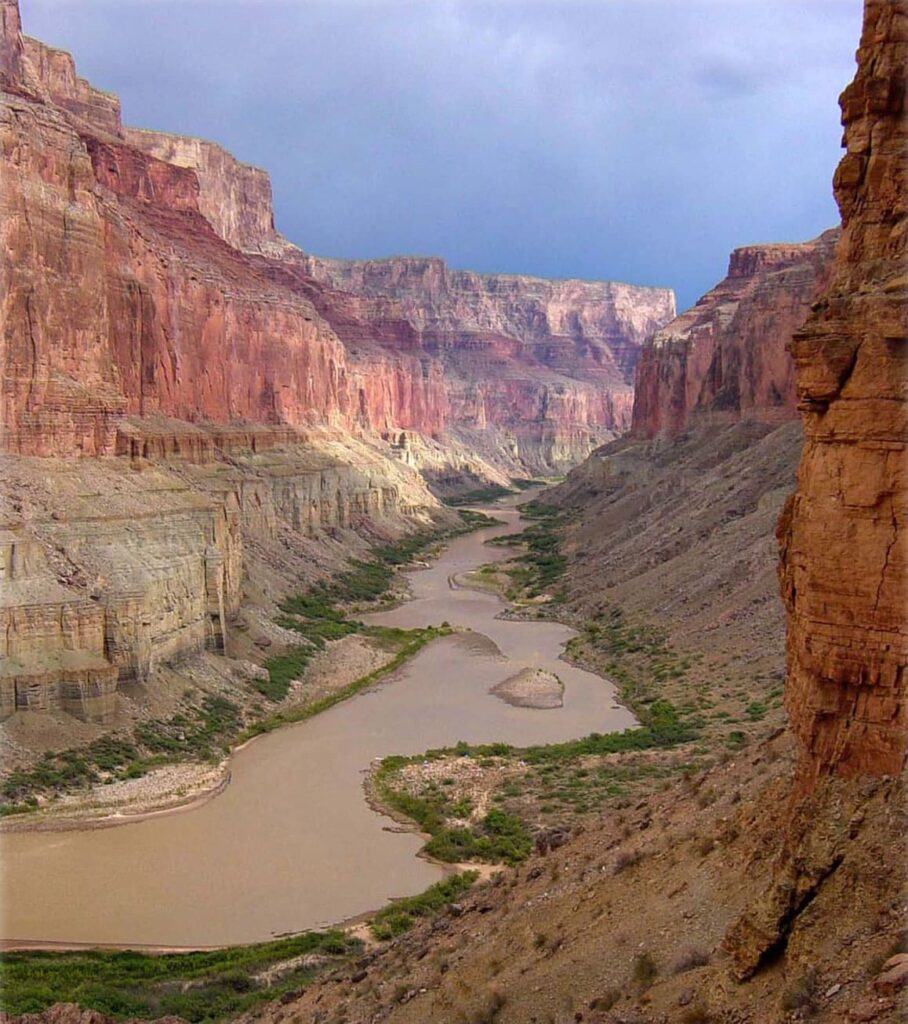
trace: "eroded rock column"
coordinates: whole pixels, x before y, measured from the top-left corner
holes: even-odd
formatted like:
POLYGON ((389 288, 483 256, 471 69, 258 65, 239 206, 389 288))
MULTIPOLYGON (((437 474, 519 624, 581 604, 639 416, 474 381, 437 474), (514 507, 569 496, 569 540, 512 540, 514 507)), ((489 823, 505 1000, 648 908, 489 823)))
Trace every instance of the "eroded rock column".
POLYGON ((781 587, 788 614, 786 705, 800 744, 800 783, 809 789, 822 774, 896 774, 904 767, 908 742, 908 706, 905 689, 908 654, 908 533, 905 516, 908 511, 908 408, 905 400, 908 389, 905 158, 908 136, 905 119, 905 69, 908 64, 908 5, 902 0, 867 0, 856 78, 840 97, 847 150, 833 181, 844 224, 829 289, 791 345, 805 435, 797 489, 780 518, 781 587))

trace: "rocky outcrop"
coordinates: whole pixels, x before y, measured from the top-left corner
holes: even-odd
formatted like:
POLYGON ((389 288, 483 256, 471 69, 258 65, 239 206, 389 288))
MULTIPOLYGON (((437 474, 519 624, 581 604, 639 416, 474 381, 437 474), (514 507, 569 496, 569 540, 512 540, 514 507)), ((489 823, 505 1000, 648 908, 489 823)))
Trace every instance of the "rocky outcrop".
POLYGON ((77 76, 71 56, 22 35, 15 0, 0 0, 3 102, 0 106, 0 315, 3 371, 1 440, 11 500, 3 522, 7 544, 0 715, 17 708, 60 708, 102 723, 113 715, 118 685, 145 685, 162 664, 229 645, 228 623, 241 601, 243 580, 257 558, 279 567, 278 550, 314 534, 396 525, 433 502, 416 469, 444 478, 497 479, 566 467, 629 421, 632 367, 643 335, 673 313, 671 292, 618 285, 465 274, 432 259, 344 265, 308 258, 275 232, 268 176, 205 141, 123 127, 118 100, 77 76))
POLYGON ((797 416, 793 365, 785 348, 793 332, 804 322, 815 299, 825 286, 838 233, 834 229, 807 243, 748 246, 732 251, 727 277, 689 309, 653 335, 643 347, 637 367, 632 432, 636 437, 676 436, 692 426, 724 424, 748 417, 775 425, 797 416))
POLYGON ((98 89, 76 74, 74 59, 69 53, 49 46, 35 39, 23 37, 24 56, 39 83, 47 100, 54 105, 67 111, 96 128, 112 134, 119 134, 122 125, 119 98, 113 94, 98 89))
POLYGON ((3 456, 4 487, 0 552, 0 720, 19 710, 59 710, 105 725, 115 716, 117 690, 126 685, 148 685, 160 667, 205 651, 226 652, 230 622, 240 608, 245 580, 260 561, 269 566, 275 592, 294 587, 292 545, 338 531, 395 529, 430 500, 415 473, 366 448, 356 449, 328 437, 307 439, 267 430, 228 433, 158 420, 146 423, 132 420, 122 438, 131 442, 126 458, 64 460, 3 456), (146 458, 149 443, 154 462, 146 458))
POLYGON ((33 460, 4 459, 9 579, 2 592, 3 646, 0 652, 0 716, 19 710, 60 709, 101 724, 112 720, 118 684, 148 682, 158 664, 205 650, 224 651, 225 617, 239 607, 242 551, 237 501, 231 494, 215 502, 160 468, 131 473, 115 461, 84 460, 38 467, 33 460))
POLYGON ((267 244, 282 241, 274 228, 271 185, 267 172, 241 162, 216 144, 201 139, 141 129, 125 127, 122 134, 128 143, 162 161, 193 170, 199 185, 199 209, 218 235, 237 250, 258 250, 267 244))
POLYGON ((844 223, 829 288, 792 345, 805 441, 796 490, 778 526, 782 549, 781 586, 789 620, 786 704, 801 747, 801 781, 807 786, 826 773, 896 774, 904 767, 908 745, 908 619, 908 458, 908 280, 906 276, 906 145, 905 96, 908 59, 908 8, 905 3, 867 0, 857 76, 841 97, 846 151, 834 178, 835 193, 844 223))
MULTIPOLYGON (((805 439, 795 490, 777 524, 781 548, 780 583, 787 616, 786 709, 800 749, 795 785, 770 885, 733 924, 724 940, 738 978, 747 979, 787 943, 800 915, 847 860, 852 843, 864 820, 867 797, 881 784, 870 776, 899 776, 908 758, 908 620, 908 564, 906 448, 908 441, 908 280, 906 276, 906 155, 905 90, 908 61, 908 3, 866 0, 856 79, 841 96, 846 151, 833 181, 844 225, 828 289, 791 345, 805 439)), ((905 862, 898 842, 881 847, 885 864, 905 862)))
POLYGON ((490 350, 501 356, 532 358, 554 370, 576 370, 588 366, 629 380, 636 362, 636 353, 645 338, 674 315, 674 298, 671 290, 607 282, 543 279, 517 275, 487 275, 451 269, 441 259, 405 257, 367 261, 339 261, 306 256, 303 263, 314 278, 355 295, 394 299, 429 351, 490 350))
POLYGON ((22 78, 22 55, 23 43, 19 8, 16 0, 0 0, 0 86, 5 90, 18 88, 22 78))

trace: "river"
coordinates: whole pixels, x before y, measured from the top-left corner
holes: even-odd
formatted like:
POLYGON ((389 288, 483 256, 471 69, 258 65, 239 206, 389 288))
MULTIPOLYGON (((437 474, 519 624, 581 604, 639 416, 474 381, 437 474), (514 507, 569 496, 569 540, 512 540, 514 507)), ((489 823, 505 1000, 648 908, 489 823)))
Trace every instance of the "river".
POLYGON ((557 623, 499 620, 503 602, 494 594, 452 587, 450 577, 507 555, 507 550, 482 545, 486 537, 521 529, 517 512, 506 504, 487 509, 507 523, 455 539, 430 568, 410 574, 412 599, 396 609, 364 617, 372 623, 410 627, 447 622, 473 631, 435 640, 395 673, 359 695, 311 719, 261 737, 234 755, 230 785, 203 804, 109 827, 56 831, 9 832, 1 836, 3 938, 7 941, 194 947, 261 941, 280 934, 330 925, 383 905, 389 898, 417 893, 444 876, 442 867, 417 856, 423 840, 417 835, 388 829, 392 823, 367 805, 363 788, 364 773, 374 758, 466 742, 546 743, 635 725, 632 714, 615 703, 613 686, 599 677, 569 665, 558 657, 572 630, 557 623), (514 707, 488 692, 491 687, 526 666, 555 672, 565 684, 563 708, 544 710, 514 707))

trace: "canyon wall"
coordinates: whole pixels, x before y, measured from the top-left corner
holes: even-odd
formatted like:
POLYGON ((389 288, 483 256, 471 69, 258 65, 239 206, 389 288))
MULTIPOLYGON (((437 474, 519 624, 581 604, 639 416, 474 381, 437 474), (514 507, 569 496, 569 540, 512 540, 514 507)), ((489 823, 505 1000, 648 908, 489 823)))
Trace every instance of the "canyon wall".
POLYGON ((785 348, 793 332, 804 322, 815 299, 825 287, 838 232, 833 229, 808 243, 747 246, 732 251, 727 277, 688 310, 652 335, 643 347, 637 367, 632 432, 635 437, 675 436, 698 424, 723 424, 750 417, 774 425, 797 417, 793 364, 785 348))
POLYGON ((242 163, 218 145, 201 139, 124 126, 122 135, 128 143, 164 162, 194 170, 199 184, 199 209, 218 235, 236 249, 253 250, 281 240, 274 226, 271 185, 269 175, 261 169, 242 163))
POLYGON ((633 364, 644 335, 674 314, 671 291, 591 282, 556 282, 455 272, 436 259, 349 265, 309 258, 275 231, 269 177, 209 142, 123 126, 118 99, 78 77, 71 55, 22 35, 16 0, 0 0, 0 318, 3 369, 0 444, 4 454, 4 645, 0 653, 0 716, 17 709, 60 709, 104 723, 114 714, 118 685, 147 685, 159 666, 204 651, 224 651, 248 574, 261 562, 277 570, 276 590, 296 584, 275 549, 327 531, 394 532, 435 505, 418 470, 447 484, 564 469, 629 422, 633 364))
POLYGON ((908 11, 903 3, 867 0, 856 78, 841 96, 846 152, 835 174, 834 189, 844 224, 828 290, 791 345, 805 442, 796 489, 778 526, 782 550, 781 585, 788 616, 786 705, 801 748, 801 780, 808 786, 825 773, 899 774, 908 752, 908 698, 905 693, 908 658, 908 460, 905 453, 908 440, 908 281, 906 277, 906 70, 908 66, 908 11))
POLYGON ((391 317, 408 325, 407 342, 443 363, 452 427, 505 432, 498 444, 513 442, 516 451, 545 468, 563 469, 577 462, 602 440, 628 429, 633 398, 633 372, 643 340, 675 314, 672 291, 607 282, 555 281, 516 275, 486 275, 450 269, 441 259, 404 257, 367 261, 339 261, 299 255, 307 274, 326 284, 357 296, 364 303, 383 303, 391 317))
POLYGON ((126 421, 119 437, 132 439, 120 458, 70 459, 0 456, 4 482, 0 512, 0 719, 23 710, 60 710, 102 725, 113 721, 119 687, 150 684, 158 668, 207 651, 223 654, 227 650, 231 623, 240 609, 249 572, 257 567, 270 578, 274 597, 295 586, 306 571, 305 541, 344 531, 393 531, 424 510, 430 499, 416 473, 366 446, 328 436, 302 445, 299 437, 282 430, 252 429, 231 433, 157 418, 126 421), (302 544, 303 560, 294 555, 302 544))
POLYGON ((671 291, 597 282, 558 282, 451 271, 439 260, 395 260, 350 265, 307 257, 275 232, 268 175, 202 140, 122 127, 118 101, 78 78, 70 55, 19 35, 17 5, 5 0, 2 135, 4 392, 3 447, 26 454, 102 454, 116 451, 116 423, 123 414, 153 414, 223 424, 245 421, 306 427, 321 424, 386 436, 402 428, 435 438, 464 429, 464 443, 484 429, 495 435, 486 455, 503 445, 515 473, 562 469, 629 424, 634 361, 643 337, 674 314, 671 291))

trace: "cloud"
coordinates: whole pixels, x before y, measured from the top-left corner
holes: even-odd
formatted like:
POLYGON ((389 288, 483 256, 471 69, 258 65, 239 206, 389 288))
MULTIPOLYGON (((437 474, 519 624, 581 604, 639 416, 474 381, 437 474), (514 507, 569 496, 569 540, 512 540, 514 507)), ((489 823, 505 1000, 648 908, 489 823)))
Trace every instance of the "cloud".
POLYGON ((438 253, 456 266, 561 276, 600 277, 676 286, 684 306, 721 277, 730 248, 747 242, 808 238, 837 220, 829 183, 840 152, 837 95, 851 77, 860 24, 861 0, 509 0, 297 0, 163 2, 159 0, 22 0, 26 32, 73 51, 80 71, 98 85, 119 91, 129 123, 211 137, 272 174, 278 227, 310 252, 352 257, 405 252, 438 253))

